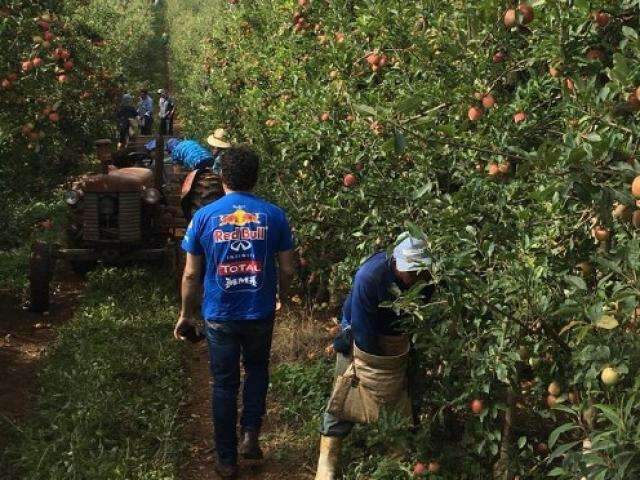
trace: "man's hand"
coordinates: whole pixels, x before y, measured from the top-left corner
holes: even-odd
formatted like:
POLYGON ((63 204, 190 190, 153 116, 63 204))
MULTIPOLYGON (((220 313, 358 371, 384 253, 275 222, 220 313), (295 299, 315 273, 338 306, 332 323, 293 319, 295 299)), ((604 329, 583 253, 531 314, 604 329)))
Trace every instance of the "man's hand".
POLYGON ((180 316, 175 326, 174 331, 174 337, 178 340, 186 341, 186 337, 181 334, 180 332, 187 328, 194 328, 195 322, 193 319, 181 316, 180 316))
POLYGON ((194 328, 196 321, 199 302, 201 282, 203 266, 203 260, 202 256, 198 256, 188 253, 186 257, 186 262, 183 274, 181 289, 182 303, 181 313, 174 330, 174 335, 176 339, 183 340, 187 339, 184 335, 180 334, 179 330, 189 327, 194 328))

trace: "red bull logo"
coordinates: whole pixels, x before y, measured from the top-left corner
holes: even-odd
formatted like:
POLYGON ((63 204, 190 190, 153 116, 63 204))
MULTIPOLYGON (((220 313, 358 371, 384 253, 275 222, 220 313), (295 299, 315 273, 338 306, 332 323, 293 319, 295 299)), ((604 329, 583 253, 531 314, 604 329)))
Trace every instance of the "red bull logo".
POLYGON ((217 243, 235 241, 247 241, 264 240, 266 236, 266 227, 257 227, 255 230, 248 227, 237 227, 232 231, 228 232, 218 229, 214 230, 213 234, 214 240, 217 243))
POLYGON ((248 224, 261 224, 258 214, 248 212, 240 208, 234 212, 230 214, 224 215, 220 215, 220 219, 219 226, 231 225, 239 227, 242 227, 248 224))

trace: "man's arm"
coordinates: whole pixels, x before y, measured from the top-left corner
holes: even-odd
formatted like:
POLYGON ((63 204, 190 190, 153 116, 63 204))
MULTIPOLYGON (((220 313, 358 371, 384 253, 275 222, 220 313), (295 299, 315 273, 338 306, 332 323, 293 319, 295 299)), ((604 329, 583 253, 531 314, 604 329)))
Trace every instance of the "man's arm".
POLYGON ((186 263, 182 279, 181 288, 182 304, 180 316, 176 324, 174 331, 175 338, 181 340, 186 339, 179 334, 179 329, 184 326, 193 325, 195 321, 200 301, 201 283, 203 264, 203 256, 187 253, 186 263))
POLYGON ((351 327, 354 341, 360 349, 370 354, 379 355, 380 353, 377 328, 375 324, 375 320, 377 312, 378 301, 371 285, 367 285, 365 281, 356 275, 352 289, 351 296, 351 327))
POLYGON ((290 294, 291 284, 296 271, 295 264, 296 266, 294 250, 290 249, 291 250, 282 251, 278 253, 279 273, 279 293, 280 301, 284 304, 288 304, 290 299, 290 294))

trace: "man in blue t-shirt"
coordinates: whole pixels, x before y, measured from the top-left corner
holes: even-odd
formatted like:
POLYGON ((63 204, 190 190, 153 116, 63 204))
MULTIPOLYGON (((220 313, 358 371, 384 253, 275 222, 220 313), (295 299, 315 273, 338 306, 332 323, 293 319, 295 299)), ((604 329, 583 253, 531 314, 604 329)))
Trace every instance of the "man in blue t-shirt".
POLYGON ((197 211, 185 235, 182 246, 187 253, 186 265, 182 281, 182 310, 174 332, 175 337, 184 340, 186 331, 193 327, 200 298, 199 291, 204 276, 204 293, 201 311, 205 321, 213 383, 213 415, 218 462, 216 468, 222 478, 237 478, 237 397, 240 381, 239 361, 242 353, 245 376, 243 392, 243 410, 240 422, 242 429, 241 455, 248 460, 260 460, 262 456, 258 440, 265 407, 268 382, 268 369, 279 273, 279 293, 281 301, 287 302, 289 286, 295 270, 292 234, 284 211, 251 193, 258 179, 259 157, 246 146, 228 148, 221 160, 222 179, 225 196, 197 211))

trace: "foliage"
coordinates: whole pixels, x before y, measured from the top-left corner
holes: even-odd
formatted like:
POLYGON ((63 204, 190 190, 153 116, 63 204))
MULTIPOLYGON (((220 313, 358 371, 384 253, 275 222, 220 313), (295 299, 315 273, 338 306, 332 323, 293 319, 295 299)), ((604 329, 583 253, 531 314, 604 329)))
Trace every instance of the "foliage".
MULTIPOLYGON (((585 2, 552 0, 532 2, 535 17, 531 23, 505 28, 502 17, 510 2, 494 0, 463 2, 348 0, 297 2, 290 0, 216 2, 168 0, 172 70, 189 134, 200 138, 215 126, 226 126, 238 141, 250 141, 264 157, 262 192, 285 206, 292 219, 305 263, 305 282, 317 299, 338 306, 357 264, 374 250, 388 245, 407 227, 426 237, 435 262, 433 274, 441 286, 431 305, 419 306, 410 298, 400 299, 396 306, 411 313, 406 325, 414 335, 426 381, 424 430, 447 429, 466 459, 475 458, 484 478, 501 463, 524 478, 542 478, 553 470, 562 478, 615 479, 619 468, 615 454, 627 451, 622 439, 592 455, 607 459, 602 468, 585 473, 587 463, 545 452, 549 433, 569 421, 581 427, 561 434, 557 443, 575 453, 580 447, 572 442, 596 427, 582 426, 583 419, 547 407, 556 400, 581 411, 594 404, 637 409, 632 379, 638 375, 637 308, 638 232, 628 218, 636 207, 628 187, 640 170, 636 157, 639 137, 636 88, 640 85, 639 3, 635 0, 585 2), (620 384, 605 388, 599 376, 608 365, 620 372, 620 384), (488 408, 473 417, 467 403, 478 396, 488 408), (546 386, 553 380, 560 382, 560 396, 549 399, 546 386), (594 241, 595 227, 605 227, 611 238, 594 241), (513 428, 504 432, 506 410, 515 417, 513 428), (615 203, 627 206, 626 214, 611 215, 615 203), (343 186, 344 174, 355 175, 356 185, 343 186), (488 93, 497 102, 493 107, 481 106, 488 93), (509 434, 509 448, 503 448, 503 434, 509 434), (446 426, 448 417, 463 425, 446 426)), ((614 426, 603 410, 595 410, 595 425, 603 431, 614 426)), ((450 475, 467 468, 464 462, 452 462, 450 475)), ((443 454, 447 444, 433 444, 432 456, 443 454)))
POLYGON ((18 471, 6 472, 10 478, 37 479, 64 478, 121 479, 130 478, 154 480, 177 478, 176 470, 180 452, 178 408, 185 386, 179 351, 171 334, 173 322, 177 314, 170 281, 158 282, 162 272, 137 270, 105 269, 91 273, 88 289, 74 320, 59 329, 59 340, 48 355, 39 377, 41 389, 34 413, 16 433, 6 457, 18 471))
MULTIPOLYGON (((155 23, 157 18, 151 3, 144 0, 124 2, 118 0, 98 1, 12 0, 0 6, 0 48, 5 54, 0 61, 0 187, 4 193, 0 210, 0 222, 10 225, 20 224, 19 211, 33 199, 48 199, 51 189, 80 169, 84 155, 92 150, 94 138, 113 136, 115 111, 122 88, 137 88, 139 81, 148 80, 149 72, 159 71, 146 58, 162 60, 160 31, 155 23)), ((19 245, 24 232, 10 229, 0 234, 0 248, 19 245)))

